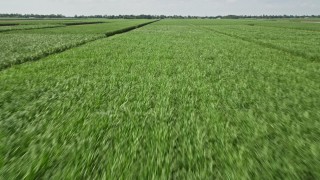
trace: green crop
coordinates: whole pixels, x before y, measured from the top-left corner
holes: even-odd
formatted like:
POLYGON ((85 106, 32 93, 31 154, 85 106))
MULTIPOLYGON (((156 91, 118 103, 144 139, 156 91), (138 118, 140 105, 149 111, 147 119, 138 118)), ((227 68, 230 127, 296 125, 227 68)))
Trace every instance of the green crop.
POLYGON ((261 26, 244 26, 236 25, 238 26, 230 25, 225 26, 204 26, 204 27, 220 33, 228 35, 234 38, 239 38, 243 40, 256 43, 270 48, 274 48, 289 53, 309 59, 315 61, 320 61, 320 32, 307 31, 290 29, 269 27, 261 26))
POLYGON ((13 33, 30 34, 104 34, 108 32, 116 30, 141 24, 152 21, 150 20, 117 20, 119 21, 108 22, 110 23, 91 24, 79 25, 63 27, 59 28, 42 29, 32 30, 28 30, 15 32, 13 33))
MULTIPOLYGON (((215 21, 204 20, 163 20, 127 33, 98 40, 34 62, 29 62, 0 71, 0 179, 201 179, 320 179, 320 62, 234 36, 245 36, 237 31, 227 32, 228 28, 215 30, 215 21)), ((304 35, 306 39, 315 37, 313 33, 304 35)), ((276 30, 267 27, 265 31, 276 30)), ((306 53, 311 51, 306 45, 306 53)), ((248 25, 248 32, 253 29, 248 25)))
POLYGON ((38 19, 38 20, 18 19, 14 20, 8 19, 0 19, 0 32, 15 31, 21 30, 40 29, 58 27, 69 26, 85 24, 106 23, 115 22, 115 20, 108 20, 102 19, 104 20, 92 19, 72 19, 74 20, 68 19, 59 19, 53 20, 55 19, 46 20, 42 20, 38 19))
POLYGON ((50 28, 58 27, 62 27, 62 25, 18 25, 16 26, 0 26, 0 34, 1 32, 14 31, 19 30, 34 29, 50 28))
POLYGON ((15 64, 19 64, 24 62, 29 61, 35 60, 53 53, 62 51, 69 48, 100 38, 105 37, 102 35, 81 35, 59 34, 46 34, 48 35, 40 34, 0 34, 1 39, 0 48, 2 51, 0 54, 0 69, 4 68, 9 67, 15 64))
POLYGON ((4 68, 9 67, 15 64, 19 64, 27 61, 34 60, 41 58, 53 53, 60 52, 65 50, 85 43, 94 40, 101 38, 106 37, 105 34, 109 33, 148 22, 151 22, 147 20, 121 20, 117 21, 111 21, 110 23, 79 25, 52 28, 38 29, 24 30, 4 32, 0 33, 0 48, 2 51, 0 54, 0 70, 4 68))

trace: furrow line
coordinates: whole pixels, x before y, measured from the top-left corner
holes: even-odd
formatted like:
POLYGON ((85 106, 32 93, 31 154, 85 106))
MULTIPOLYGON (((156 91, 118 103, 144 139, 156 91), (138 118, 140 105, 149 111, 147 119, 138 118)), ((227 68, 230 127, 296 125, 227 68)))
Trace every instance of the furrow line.
POLYGON ((110 22, 105 22, 100 21, 96 22, 76 22, 68 23, 64 23, 65 26, 73 26, 80 25, 84 25, 99 24, 108 23, 110 22))

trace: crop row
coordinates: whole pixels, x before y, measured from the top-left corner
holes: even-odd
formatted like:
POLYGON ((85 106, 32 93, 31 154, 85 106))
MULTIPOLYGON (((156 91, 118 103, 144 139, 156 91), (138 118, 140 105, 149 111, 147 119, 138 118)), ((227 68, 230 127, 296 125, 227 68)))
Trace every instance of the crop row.
POLYGON ((16 31, 19 30, 31 30, 40 29, 55 28, 68 26, 83 25, 99 24, 104 23, 108 23, 106 22, 71 22, 73 23, 57 24, 46 24, 38 25, 40 24, 30 25, 24 25, 6 26, 0 26, 0 32, 16 31))
POLYGON ((32 21, 24 20, 20 19, 22 20, 10 20, 12 21, 4 20, 0 20, 0 32, 14 31, 21 30, 40 29, 58 27, 72 26, 81 25, 88 25, 93 24, 110 23, 115 21, 113 20, 108 20, 98 21, 94 19, 86 20, 40 20, 32 21))
POLYGON ((55 28, 59 27, 63 27, 63 25, 20 25, 16 26, 0 26, 0 33, 11 31, 23 30, 38 29, 55 28))
POLYGON ((111 35, 116 34, 120 32, 130 30, 136 28, 136 26, 143 25, 147 22, 151 22, 153 21, 141 20, 136 21, 132 20, 130 21, 122 21, 110 23, 101 24, 85 25, 71 26, 59 28, 42 29, 32 30, 26 30, 22 31, 1 33, 0 36, 0 48, 3 50, 0 54, 0 70, 11 66, 15 64, 20 64, 24 62, 35 60, 39 59, 53 53, 61 52, 72 47, 78 46, 90 41, 105 37, 105 35, 111 35))
POLYGON ((193 19, 195 20, 189 19, 191 20, 183 20, 185 21, 177 20, 170 20, 165 22, 166 24, 170 25, 179 25, 179 24, 183 25, 186 23, 190 23, 198 26, 204 26, 206 25, 214 27, 219 26, 227 26, 225 25, 234 26, 238 26, 236 25, 245 26, 260 26, 268 28, 269 27, 280 28, 280 31, 282 28, 282 31, 286 31, 286 29, 300 30, 311 31, 320 31, 320 27, 319 20, 315 19, 315 20, 306 20, 302 19, 294 20, 279 19, 281 20, 263 19, 240 19, 234 20, 230 19, 230 20, 213 19, 207 20, 209 19, 193 19))
POLYGON ((17 33, 24 34, 104 34, 110 31, 114 31, 115 30, 124 28, 134 26, 148 22, 152 21, 150 20, 117 20, 119 21, 115 21, 108 23, 92 24, 80 25, 63 27, 59 28, 45 29, 29 30, 13 32, 6 32, 8 33, 12 33, 19 34, 17 33))
POLYGON ((205 28, 240 39, 256 43, 264 46, 281 50, 287 53, 289 53, 309 59, 313 61, 320 61, 320 32, 304 31, 297 30, 291 29, 281 29, 272 27, 256 26, 239 26, 227 25, 225 26, 202 26, 205 28))

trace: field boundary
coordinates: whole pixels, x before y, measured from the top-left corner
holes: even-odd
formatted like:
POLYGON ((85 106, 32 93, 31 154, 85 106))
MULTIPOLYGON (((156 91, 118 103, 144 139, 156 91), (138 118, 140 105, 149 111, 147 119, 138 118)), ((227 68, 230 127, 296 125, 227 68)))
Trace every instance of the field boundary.
MULTIPOLYGON (((223 32, 217 30, 211 29, 204 27, 200 27, 202 28, 211 31, 237 39, 239 39, 247 42, 256 44, 264 47, 273 49, 285 52, 286 53, 288 53, 294 56, 300 57, 306 59, 310 61, 316 62, 319 57, 317 56, 308 55, 308 54, 301 52, 299 52, 292 50, 280 47, 279 46, 268 43, 262 42, 263 41, 254 40, 250 38, 247 38, 231 34, 223 32)), ((194 26, 196 25, 191 24, 194 26)))
POLYGON ((16 26, 20 24, 14 23, 7 23, 1 24, 0 22, 0 26, 16 26))
POLYGON ((0 71, 11 67, 15 65, 23 64, 23 63, 32 61, 36 61, 51 55, 61 53, 70 49, 75 48, 94 41, 101 39, 106 38, 119 34, 125 33, 142 27, 156 22, 161 20, 157 19, 159 20, 156 20, 141 24, 134 26, 132 26, 114 31, 109 32, 104 34, 100 34, 102 35, 88 40, 84 40, 70 45, 67 45, 50 50, 47 51, 37 55, 24 58, 21 59, 16 62, 10 64, 4 65, 1 68, 0 66, 0 71))
POLYGON ((85 25, 98 24, 109 23, 111 22, 105 22, 99 21, 97 22, 78 22, 64 23, 65 26, 72 26, 81 25, 85 25))
POLYGON ((137 29, 155 22, 160 21, 161 20, 157 20, 153 21, 141 24, 134 26, 129 27, 117 30, 106 33, 105 32, 106 37, 114 36, 115 35, 125 33, 131 31, 135 29, 137 29))

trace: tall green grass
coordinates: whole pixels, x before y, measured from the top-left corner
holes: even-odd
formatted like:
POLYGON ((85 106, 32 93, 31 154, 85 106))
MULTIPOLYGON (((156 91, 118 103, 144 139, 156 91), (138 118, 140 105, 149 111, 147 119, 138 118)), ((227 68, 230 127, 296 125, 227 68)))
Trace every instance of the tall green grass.
POLYGON ((320 125, 319 121, 320 93, 320 68, 318 63, 275 49, 269 48, 194 26, 185 21, 175 24, 168 20, 164 20, 127 33, 96 41, 35 62, 22 64, 0 72, 0 170, 1 178, 86 179, 216 179, 320 179, 320 125))

